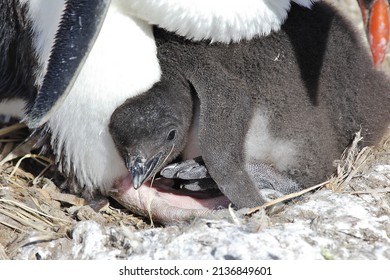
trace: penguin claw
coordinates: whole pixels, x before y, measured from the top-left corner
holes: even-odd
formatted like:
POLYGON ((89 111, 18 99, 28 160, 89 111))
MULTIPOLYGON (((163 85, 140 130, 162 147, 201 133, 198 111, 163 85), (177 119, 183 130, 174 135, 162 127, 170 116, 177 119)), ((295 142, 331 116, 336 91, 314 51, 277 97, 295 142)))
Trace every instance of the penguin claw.
POLYGON ((196 192, 200 192, 205 191, 209 193, 210 196, 213 193, 217 193, 221 194, 220 190, 215 182, 212 178, 203 178, 205 179, 187 180, 182 180, 180 184, 180 188, 196 192))
POLYGON ((389 43, 390 39, 390 21, 389 0, 375 0, 369 1, 363 0, 359 0, 359 4, 361 11, 365 28, 367 35, 373 58, 374 66, 378 67, 381 65, 385 58, 389 43))
POLYGON ((167 166, 160 171, 161 176, 168 178, 174 179, 193 180, 197 180, 201 179, 210 178, 207 169, 204 164, 203 160, 200 157, 182 162, 171 164, 167 166))

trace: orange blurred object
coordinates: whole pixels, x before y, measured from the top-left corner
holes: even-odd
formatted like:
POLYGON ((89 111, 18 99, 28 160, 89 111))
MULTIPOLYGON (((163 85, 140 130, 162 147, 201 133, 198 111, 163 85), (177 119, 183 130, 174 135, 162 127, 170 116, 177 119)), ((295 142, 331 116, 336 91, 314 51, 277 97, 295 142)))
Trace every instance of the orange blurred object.
POLYGON ((388 0, 377 0, 371 1, 363 0, 359 0, 359 4, 361 9, 363 20, 365 24, 365 28, 373 57, 374 64, 377 68, 381 65, 384 60, 389 43, 390 39, 390 25, 389 4, 388 0))

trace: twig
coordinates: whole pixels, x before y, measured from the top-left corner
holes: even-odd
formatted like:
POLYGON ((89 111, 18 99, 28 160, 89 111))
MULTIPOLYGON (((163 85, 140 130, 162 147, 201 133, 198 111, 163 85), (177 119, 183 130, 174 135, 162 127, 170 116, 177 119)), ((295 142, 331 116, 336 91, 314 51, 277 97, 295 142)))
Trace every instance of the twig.
POLYGON ((246 213, 246 215, 250 215, 260 210, 271 206, 279 203, 293 198, 298 197, 313 190, 317 189, 329 183, 331 181, 329 180, 301 191, 289 194, 266 203, 260 206, 252 208, 246 213))
POLYGON ((26 125, 22 123, 16 123, 14 124, 0 129, 0 136, 3 136, 15 131, 25 128, 26 128, 26 125))

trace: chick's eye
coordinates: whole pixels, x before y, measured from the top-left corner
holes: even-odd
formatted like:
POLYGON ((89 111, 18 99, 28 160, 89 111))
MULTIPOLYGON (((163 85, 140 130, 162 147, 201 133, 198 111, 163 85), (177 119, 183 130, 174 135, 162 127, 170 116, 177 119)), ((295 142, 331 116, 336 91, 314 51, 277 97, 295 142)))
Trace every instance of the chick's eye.
POLYGON ((172 130, 168 133, 167 138, 167 140, 170 141, 174 140, 176 135, 176 130, 172 130))

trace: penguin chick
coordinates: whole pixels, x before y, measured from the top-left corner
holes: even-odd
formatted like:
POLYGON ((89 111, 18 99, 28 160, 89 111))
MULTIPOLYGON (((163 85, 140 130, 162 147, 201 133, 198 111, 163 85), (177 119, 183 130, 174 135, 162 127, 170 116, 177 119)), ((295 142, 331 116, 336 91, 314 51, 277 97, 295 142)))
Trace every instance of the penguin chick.
POLYGON ((115 144, 127 167, 131 176, 127 176, 123 179, 117 182, 115 191, 110 194, 117 201, 135 213, 146 216, 155 221, 167 222, 185 220, 204 215, 215 209, 226 208, 230 202, 227 198, 214 188, 210 191, 210 185, 215 185, 209 177, 192 184, 188 179, 184 189, 175 190, 170 179, 152 180, 156 173, 180 154, 185 147, 193 113, 191 94, 183 94, 191 91, 189 83, 182 83, 179 79, 166 82, 162 81, 157 83, 153 88, 158 89, 155 95, 142 94, 129 99, 115 110, 110 120, 109 129, 115 144), (168 92, 171 98, 166 98, 168 92), (171 82, 176 85, 171 87, 171 82))
MULTIPOLYGON (((200 101, 199 128, 198 136, 201 155, 210 174, 222 192, 238 207, 252 207, 263 203, 267 200, 259 190, 273 188, 282 193, 309 186, 325 180, 334 172, 333 161, 339 157, 357 131, 361 129, 365 144, 373 145, 381 139, 390 122, 390 81, 384 74, 367 66, 371 64, 370 56, 351 26, 339 13, 326 3, 317 3, 309 10, 293 4, 286 22, 280 31, 264 37, 229 45, 211 44, 207 41, 193 42, 158 28, 154 30, 162 74, 161 81, 138 99, 130 99, 112 114, 110 131, 118 148, 125 157, 129 148, 136 151, 134 146, 145 147, 154 154, 165 154, 172 146, 174 156, 181 152, 191 117, 185 116, 183 124, 174 127, 179 137, 174 139, 175 147, 167 141, 168 128, 160 132, 160 127, 166 127, 167 120, 163 116, 170 113, 172 118, 184 115, 181 106, 186 105, 184 112, 188 111, 191 94, 195 93, 200 101), (153 107, 152 113, 146 111, 140 112, 150 123, 139 123, 139 116, 127 113, 137 109, 153 107), (183 98, 189 100, 179 106, 176 102, 183 98), (157 101, 146 96, 161 96, 157 101), (140 133, 145 126, 150 131, 140 133)), ((161 165, 149 172, 147 163, 145 169, 151 174, 160 169, 161 165)), ((167 163, 173 157, 166 157, 167 163)))
POLYGON ((184 148, 192 117, 192 102, 190 94, 182 94, 190 91, 190 85, 177 80, 159 82, 153 87, 157 89, 155 95, 142 94, 133 98, 129 99, 115 110, 111 118, 109 128, 115 144, 125 161, 126 166, 130 171, 135 189, 137 189, 147 180, 151 178, 163 167, 179 155, 184 148), (176 83, 173 87, 171 83, 176 83))
MULTIPOLYGON (((152 179, 157 173, 180 154, 185 153, 187 138, 191 125, 195 121, 193 112, 197 110, 194 106, 198 102, 192 102, 193 92, 191 85, 180 80, 161 80, 149 92, 128 100, 114 111, 110 122, 109 129, 116 145, 125 162, 132 176, 133 186, 136 190, 147 181, 152 179)), ((299 190, 298 183, 277 171, 268 164, 251 159, 247 164, 245 169, 249 176, 250 182, 248 191, 258 204, 260 204, 285 194, 299 190)), ((179 164, 184 172, 178 176, 182 179, 202 179, 206 176, 201 172, 203 178, 193 177, 201 164, 193 166, 190 160, 179 164), (187 171, 188 165, 195 167, 187 171)), ((237 200, 235 196, 228 196, 231 202, 242 207, 249 201, 247 197, 243 200, 241 196, 237 200)), ((163 173, 169 173, 173 168, 165 168, 163 173)), ((208 191, 213 187, 207 184, 208 191)))

